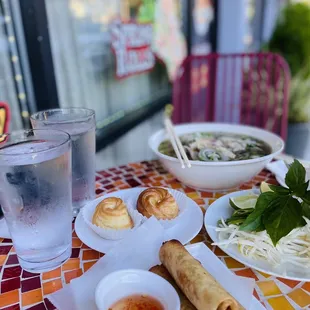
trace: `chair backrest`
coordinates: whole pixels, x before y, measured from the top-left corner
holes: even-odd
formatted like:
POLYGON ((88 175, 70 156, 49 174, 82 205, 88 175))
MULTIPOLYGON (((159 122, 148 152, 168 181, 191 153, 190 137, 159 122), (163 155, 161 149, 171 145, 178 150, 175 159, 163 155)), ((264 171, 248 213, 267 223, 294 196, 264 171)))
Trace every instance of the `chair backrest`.
POLYGON ((220 54, 214 53, 203 56, 190 56, 186 58, 180 68, 173 86, 173 100, 174 110, 173 119, 175 123, 194 122, 218 122, 246 124, 266 129, 276 133, 285 139, 287 135, 289 91, 290 73, 288 65, 280 55, 271 53, 229 54, 220 54))
POLYGON ((10 110, 8 104, 4 103, 5 102, 0 102, 0 135, 4 133, 7 133, 9 129, 10 115, 10 110))

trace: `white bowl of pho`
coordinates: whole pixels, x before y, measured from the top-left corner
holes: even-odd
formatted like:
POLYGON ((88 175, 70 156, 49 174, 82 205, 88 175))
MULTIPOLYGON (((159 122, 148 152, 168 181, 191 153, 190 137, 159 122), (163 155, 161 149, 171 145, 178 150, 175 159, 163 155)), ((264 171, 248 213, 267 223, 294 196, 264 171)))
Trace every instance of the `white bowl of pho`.
POLYGON ((162 163, 170 173, 183 183, 194 188, 206 190, 224 190, 236 187, 248 181, 261 171, 273 158, 283 150, 284 146, 284 141, 278 136, 268 131, 254 127, 233 124, 213 123, 193 123, 189 124, 175 125, 175 130, 180 139, 191 162, 191 168, 182 168, 180 163, 177 159, 166 132, 163 128, 150 137, 149 141, 149 145, 153 151, 159 158, 162 163))

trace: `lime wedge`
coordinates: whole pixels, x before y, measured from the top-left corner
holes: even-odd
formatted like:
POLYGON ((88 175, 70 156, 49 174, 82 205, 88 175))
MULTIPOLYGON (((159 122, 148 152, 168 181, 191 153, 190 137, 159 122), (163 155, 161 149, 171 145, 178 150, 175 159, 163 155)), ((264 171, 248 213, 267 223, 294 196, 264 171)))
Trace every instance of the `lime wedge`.
POLYGON ((270 187, 269 188, 269 184, 263 181, 260 186, 260 192, 262 193, 272 191, 270 187))
POLYGON ((241 209, 255 208, 256 200, 257 202, 258 196, 256 195, 245 195, 247 196, 242 196, 231 198, 230 198, 229 202, 232 208, 236 210, 241 209))

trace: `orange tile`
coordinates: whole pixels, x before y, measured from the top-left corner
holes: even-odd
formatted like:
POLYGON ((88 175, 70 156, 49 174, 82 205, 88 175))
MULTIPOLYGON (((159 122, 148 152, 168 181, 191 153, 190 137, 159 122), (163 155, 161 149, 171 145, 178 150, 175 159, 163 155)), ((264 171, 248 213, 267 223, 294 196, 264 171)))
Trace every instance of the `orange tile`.
POLYGON ((225 195, 226 194, 222 193, 216 192, 215 194, 214 192, 214 197, 217 198, 219 198, 225 195))
POLYGON ((175 182, 170 184, 171 188, 175 189, 180 188, 182 188, 182 185, 179 183, 175 182))
POLYGON ((95 188, 96 186, 96 190, 97 189, 101 187, 101 184, 100 183, 96 183, 95 188))
POLYGON ((300 288, 298 288, 287 295, 293 300, 293 301, 301 307, 309 306, 310 304, 310 295, 305 292, 305 291, 300 288))
POLYGON ((226 264, 228 268, 232 269, 239 268, 244 268, 244 265, 234 259, 230 257, 225 257, 227 258, 224 258, 226 264))
POLYGON ((1 238, 0 238, 0 243, 5 239, 1 238))
POLYGON ((19 290, 17 289, 18 290, 8 291, 10 292, 0 294, 0 308, 17 303, 19 300, 19 290))
POLYGON ((304 289, 310 293, 310 282, 305 282, 302 287, 304 289))
POLYGON ((204 199, 200 198, 201 199, 194 199, 195 202, 199 205, 205 205, 205 203, 204 199))
POLYGON ((228 255, 224 252, 218 247, 216 247, 214 253, 218 256, 226 256, 228 255))
POLYGON ((206 211, 206 210, 203 206, 200 206, 200 207, 202 211, 204 215, 206 211))
POLYGON ((201 197, 206 198, 212 198, 213 197, 213 193, 211 192, 201 192, 201 197))
POLYGON ((63 264, 62 269, 64 271, 68 270, 72 270, 79 269, 80 267, 80 262, 79 258, 72 258, 67 261, 67 262, 63 264))
POLYGON ((240 190, 245 190, 250 189, 253 187, 251 185, 247 185, 245 184, 240 186, 240 190))
POLYGON ((255 281, 258 281, 258 279, 254 272, 251 269, 247 268, 245 269, 244 269, 236 271, 235 272, 236 275, 244 277, 251 278, 255 279, 255 281))
POLYGON ((43 273, 42 275, 42 279, 45 280, 51 279, 58 278, 61 276, 61 267, 58 268, 48 272, 43 273))
POLYGON ((156 182, 152 182, 152 185, 156 187, 156 186, 159 187, 163 185, 161 182, 157 181, 156 182))
POLYGON ((189 198, 193 199, 197 199, 200 198, 199 194, 196 192, 191 192, 186 194, 189 198))
POLYGON ((78 237, 75 231, 73 231, 72 236, 73 237, 79 238, 78 237))
POLYGON ((215 201, 217 200, 215 198, 211 198, 209 199, 208 200, 209 205, 210 205, 215 201))
POLYGON ((118 180, 114 182, 114 185, 117 186, 124 184, 125 183, 121 180, 118 180))
POLYGON ((29 291, 25 293, 22 293, 22 305, 23 307, 37 303, 43 300, 42 293, 41 289, 37 289, 35 290, 29 291))
POLYGON ((50 294, 59 290, 63 287, 61 279, 60 278, 47 282, 43 283, 43 291, 44 295, 46 295, 50 294))
POLYGON ((6 260, 7 255, 0 255, 0 266, 3 266, 6 260))
POLYGON ((277 297, 268 299, 268 303, 271 305, 272 309, 279 310, 293 310, 294 308, 284 296, 279 296, 281 297, 277 297))
POLYGON ((199 235, 197 235, 197 236, 193 238, 190 242, 191 244, 195 243, 202 242, 205 240, 203 236, 199 235))
POLYGON ((13 245, 10 251, 10 253, 15 253, 16 252, 14 247, 13 245))
POLYGON ((83 252, 83 260, 88 260, 99 259, 99 252, 92 250, 86 250, 84 251, 83 252))
POLYGON ((260 271, 257 272, 262 275, 262 276, 266 278, 270 278, 272 276, 270 275, 260 271))
POLYGON ((77 247, 81 247, 82 243, 82 241, 81 240, 77 238, 73 238, 72 241, 72 247, 79 248, 77 247))
POLYGON ((122 185, 118 187, 120 188, 118 189, 127 189, 132 188, 130 186, 126 185, 122 185))
POLYGON ((82 269, 78 269, 76 270, 70 271, 65 273, 65 278, 66 284, 70 283, 72 279, 74 279, 81 276, 83 274, 82 269))
POLYGON ((282 294, 281 290, 278 287, 274 281, 264 281, 262 282, 257 282, 258 287, 259 287, 262 292, 264 296, 269 296, 282 294))
POLYGON ((87 262, 83 264, 84 268, 84 272, 85 272, 93 266, 97 261, 90 261, 92 262, 87 262))
POLYGON ((276 278, 280 281, 291 288, 293 288, 299 284, 300 282, 301 281, 287 280, 289 279, 280 278, 276 278))
POLYGON ((91 249, 85 244, 83 244, 81 248, 84 249, 91 249))

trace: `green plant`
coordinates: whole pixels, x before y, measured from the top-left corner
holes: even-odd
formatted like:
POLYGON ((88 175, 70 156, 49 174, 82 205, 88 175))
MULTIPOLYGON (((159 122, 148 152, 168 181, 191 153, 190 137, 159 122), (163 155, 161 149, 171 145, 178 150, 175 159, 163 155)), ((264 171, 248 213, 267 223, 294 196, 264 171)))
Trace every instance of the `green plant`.
POLYGON ((310 6, 304 3, 289 3, 283 10, 279 18, 273 34, 268 44, 263 47, 263 49, 277 53, 283 56, 289 64, 292 76, 290 94, 290 101, 289 120, 292 122, 306 122, 310 120, 310 34, 310 6))
POLYGON ((267 46, 268 50, 279 53, 285 58, 289 65, 293 76, 298 73, 302 66, 308 63, 310 55, 310 6, 304 3, 289 3, 283 10, 279 18, 273 34, 267 46))

